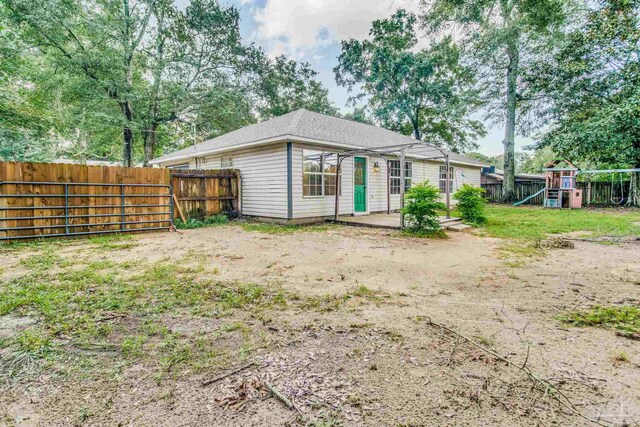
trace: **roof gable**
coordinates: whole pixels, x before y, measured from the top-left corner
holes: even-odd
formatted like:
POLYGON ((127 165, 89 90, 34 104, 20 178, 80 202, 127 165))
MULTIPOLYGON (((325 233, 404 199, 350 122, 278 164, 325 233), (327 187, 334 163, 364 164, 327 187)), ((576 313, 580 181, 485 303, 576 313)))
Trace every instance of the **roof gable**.
POLYGON ((567 159, 555 159, 545 164, 545 169, 571 169, 578 170, 577 166, 567 159))

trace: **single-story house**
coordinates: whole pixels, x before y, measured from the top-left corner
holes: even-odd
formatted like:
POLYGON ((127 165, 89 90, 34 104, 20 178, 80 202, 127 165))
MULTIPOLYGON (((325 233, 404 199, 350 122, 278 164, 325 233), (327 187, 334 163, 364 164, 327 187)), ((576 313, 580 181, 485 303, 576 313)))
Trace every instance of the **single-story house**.
POLYGON ((231 168, 239 170, 241 175, 241 215, 296 222, 310 222, 334 216, 336 207, 336 179, 339 162, 341 182, 338 204, 340 215, 361 215, 400 209, 401 184, 406 191, 412 184, 428 180, 444 193, 446 180, 444 156, 448 156, 450 167, 450 194, 466 182, 480 187, 482 162, 426 144, 383 128, 301 109, 273 119, 245 127, 215 138, 152 160, 153 165, 170 168, 193 169, 212 169, 231 168), (403 180, 398 153, 401 147, 405 152, 405 175, 403 180))
MULTIPOLYGON (((484 168, 482 176, 481 184, 501 184, 504 180, 504 171, 500 169, 492 168, 484 168)), ((539 174, 517 173, 515 176, 515 181, 518 183, 545 183, 545 175, 539 174)))

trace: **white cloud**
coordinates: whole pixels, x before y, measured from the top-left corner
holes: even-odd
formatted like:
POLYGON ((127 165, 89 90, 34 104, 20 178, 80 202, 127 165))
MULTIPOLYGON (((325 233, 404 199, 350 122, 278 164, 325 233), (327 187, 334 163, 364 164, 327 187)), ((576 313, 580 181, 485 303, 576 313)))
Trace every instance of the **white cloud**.
POLYGON ((271 55, 284 54, 299 59, 317 49, 344 39, 353 38, 361 39, 367 36, 373 20, 388 17, 399 8, 417 11, 419 2, 415 0, 267 0, 263 8, 253 8, 252 12, 257 25, 254 38, 268 45, 268 50, 271 55))

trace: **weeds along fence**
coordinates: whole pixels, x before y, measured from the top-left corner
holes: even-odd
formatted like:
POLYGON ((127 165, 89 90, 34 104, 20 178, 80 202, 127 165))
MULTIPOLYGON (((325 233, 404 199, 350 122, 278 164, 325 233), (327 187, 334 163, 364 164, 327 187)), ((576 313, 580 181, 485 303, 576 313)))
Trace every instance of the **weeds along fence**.
POLYGON ((71 164, 0 162, 0 241, 39 238, 105 234, 110 233, 167 230, 173 225, 175 210, 186 204, 182 211, 185 218, 207 216, 238 208, 238 174, 234 171, 172 171, 167 169, 90 166, 71 164), (180 199, 174 195, 173 187, 180 189, 180 199))
MULTIPOLYGON (((630 186, 630 181, 616 182, 612 186, 611 182, 602 181, 592 182, 577 182, 578 188, 583 190, 583 206, 594 206, 601 207, 620 206, 619 202, 622 195, 628 197, 630 186)), ((535 182, 533 183, 516 183, 516 196, 517 200, 522 200, 531 195, 536 193, 545 187, 544 182, 535 182)), ((501 203, 502 195, 502 183, 481 185, 487 191, 485 196, 490 203, 501 203)), ((542 206, 544 202, 544 194, 540 194, 524 204, 531 205, 538 205, 542 206)))

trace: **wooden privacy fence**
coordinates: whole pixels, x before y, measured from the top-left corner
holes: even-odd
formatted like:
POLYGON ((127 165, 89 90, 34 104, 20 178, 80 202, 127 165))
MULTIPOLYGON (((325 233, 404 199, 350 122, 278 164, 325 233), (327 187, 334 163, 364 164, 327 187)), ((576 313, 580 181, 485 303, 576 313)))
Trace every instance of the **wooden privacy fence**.
POLYGON ((167 229, 171 227, 173 205, 169 172, 161 169, 90 166, 68 164, 0 162, 0 240, 23 239, 38 237, 51 237, 167 229))
POLYGON ((195 216, 200 217, 239 210, 239 174, 235 171, 172 171, 168 169, 110 167, 67 164, 0 162, 0 240, 28 239, 42 237, 55 237, 170 229, 173 224, 175 203, 174 186, 179 190, 179 205, 188 218, 195 216))
MULTIPOLYGON (((516 200, 522 200, 529 196, 534 194, 545 187, 544 183, 535 183, 516 183, 516 200)), ((485 196, 490 203, 501 203, 502 199, 502 183, 496 184, 482 184, 482 188, 486 190, 485 196)), ((539 205, 543 205, 544 195, 542 194, 529 200, 526 204, 539 205)))
POLYGON ((240 176, 239 171, 230 169, 220 170, 172 170, 172 184, 178 207, 176 214, 188 218, 202 218, 215 215, 223 212, 230 213, 240 213, 240 176))
MULTIPOLYGON (((583 206, 619 206, 620 199, 623 193, 626 199, 629 193, 630 185, 630 181, 626 181, 622 182, 622 188, 620 182, 615 182, 612 189, 611 182, 606 182, 605 181, 588 183, 582 182, 577 182, 577 187, 583 190, 583 206)), ((536 183, 516 183, 516 196, 517 200, 522 200, 529 196, 534 194, 545 187, 544 182, 536 183)), ((501 203, 502 195, 502 182, 495 184, 482 184, 482 187, 487 191, 485 196, 490 203, 501 203)), ((530 205, 543 205, 544 199, 544 194, 541 194, 524 203, 530 205)))

